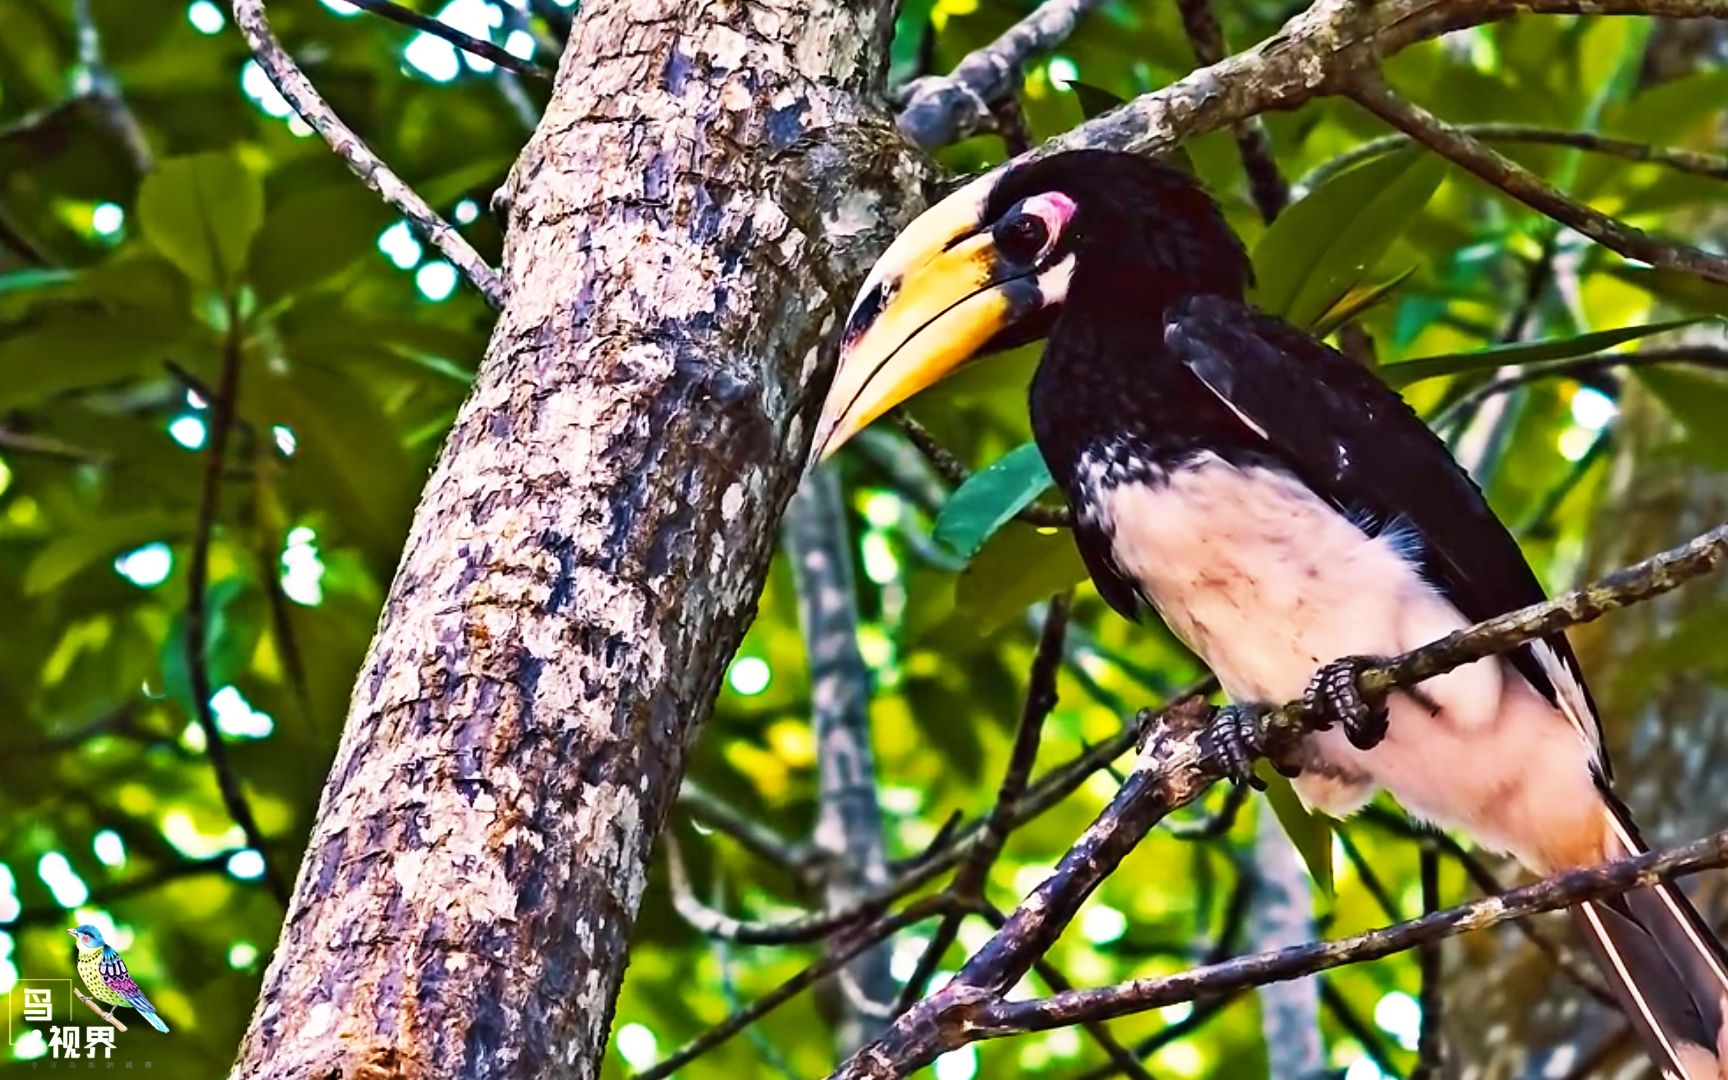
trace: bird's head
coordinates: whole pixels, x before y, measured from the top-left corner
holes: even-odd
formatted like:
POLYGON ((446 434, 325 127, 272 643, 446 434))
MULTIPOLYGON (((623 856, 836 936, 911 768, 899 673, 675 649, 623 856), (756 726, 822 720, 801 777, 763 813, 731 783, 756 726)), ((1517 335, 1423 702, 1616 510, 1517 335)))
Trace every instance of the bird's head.
POLYGON ((921 215, 894 241, 867 278, 843 332, 840 360, 816 433, 814 460, 830 454, 873 420, 975 357, 1046 337, 1064 305, 1123 303, 1144 307, 1174 295, 1211 292, 1240 297, 1249 277, 1247 256, 1214 202, 1191 176, 1142 157, 1115 151, 1071 151, 996 170, 966 185, 921 215))
POLYGON ((98 949, 104 946, 104 940, 98 928, 92 925, 84 924, 67 931, 76 939, 79 948, 83 950, 98 949))

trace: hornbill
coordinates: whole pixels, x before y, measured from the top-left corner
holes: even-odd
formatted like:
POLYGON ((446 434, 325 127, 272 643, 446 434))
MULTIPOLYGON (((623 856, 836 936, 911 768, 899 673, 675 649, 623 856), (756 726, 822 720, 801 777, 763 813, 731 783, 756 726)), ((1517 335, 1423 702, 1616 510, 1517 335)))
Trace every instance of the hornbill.
MULTIPOLYGON (((1075 540, 1100 595, 1134 621, 1150 607, 1214 672, 1234 704, 1221 715, 1238 781, 1247 779, 1253 709, 1302 697, 1325 719, 1288 763, 1306 805, 1342 817, 1385 788, 1419 819, 1465 832, 1542 874, 1644 851, 1628 812, 1612 793, 1598 716, 1568 641, 1559 633, 1371 702, 1356 687, 1362 666, 1545 596, 1517 543, 1440 440, 1373 372, 1243 300, 1251 269, 1243 247, 1210 197, 1187 175, 1127 153, 1076 150, 1008 166, 970 183, 916 219, 875 265, 843 329, 840 362, 815 434, 814 461, 827 456, 868 423, 975 356, 1047 338, 1028 396, 1034 438, 1073 515, 1075 540)), ((1677 887, 1662 883, 1573 909, 1605 976, 1664 1077, 1722 1078, 1728 1055, 1728 955, 1677 887)))

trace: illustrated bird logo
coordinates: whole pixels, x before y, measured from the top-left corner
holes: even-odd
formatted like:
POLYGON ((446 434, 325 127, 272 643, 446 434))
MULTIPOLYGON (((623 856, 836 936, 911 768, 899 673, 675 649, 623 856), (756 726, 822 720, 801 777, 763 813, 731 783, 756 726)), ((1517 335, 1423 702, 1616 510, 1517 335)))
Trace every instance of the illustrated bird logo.
MULTIPOLYGON (((1375 373, 1245 301, 1249 259, 1216 205, 1190 176, 1124 153, 1079 150, 1012 165, 975 181, 929 210, 898 237, 872 271, 842 335, 840 362, 815 435, 815 459, 829 455, 871 421, 979 355, 1042 339, 1047 343, 1029 392, 1030 418, 1037 445, 1074 515, 1076 545, 1102 598, 1131 620, 1153 611, 1210 666, 1240 712, 1301 697, 1332 724, 1305 739, 1294 788, 1308 806, 1346 816, 1384 787, 1418 818, 1463 831, 1545 873, 1644 851, 1626 808, 1613 793, 1596 710, 1571 647, 1559 633, 1433 679, 1382 702, 1363 701, 1354 677, 1367 657, 1401 653, 1477 621, 1543 600, 1543 590, 1514 539, 1440 440, 1375 373)), ((1676 885, 1655 883, 1572 909, 1610 985, 1665 1078, 1683 1080, 1728 1077, 1728 955, 1676 885)), ((1250 757, 1239 747, 1232 768, 1245 780, 1250 757)))
POLYGON ((170 1030, 131 976, 119 952, 105 943, 99 929, 86 923, 68 931, 76 940, 78 949, 77 969, 84 984, 96 999, 109 1005, 125 1005, 134 1008, 158 1031, 166 1034, 170 1030))

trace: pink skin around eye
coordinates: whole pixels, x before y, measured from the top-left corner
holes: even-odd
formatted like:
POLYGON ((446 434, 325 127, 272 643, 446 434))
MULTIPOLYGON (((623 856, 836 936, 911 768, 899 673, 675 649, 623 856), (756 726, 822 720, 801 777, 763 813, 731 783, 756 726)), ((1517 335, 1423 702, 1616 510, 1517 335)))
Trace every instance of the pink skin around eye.
POLYGON ((1047 227, 1049 235, 1053 238, 1060 236, 1077 209, 1075 202, 1063 193, 1053 191, 1028 197, 1022 204, 1022 211, 1039 217, 1047 227))

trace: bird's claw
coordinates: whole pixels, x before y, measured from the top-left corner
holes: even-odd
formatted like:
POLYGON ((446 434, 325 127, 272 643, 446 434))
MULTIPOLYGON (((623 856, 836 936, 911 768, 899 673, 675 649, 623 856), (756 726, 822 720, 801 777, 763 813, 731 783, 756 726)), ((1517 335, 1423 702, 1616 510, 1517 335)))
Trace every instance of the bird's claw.
POLYGON ((1304 702, 1317 728, 1324 730, 1340 723, 1351 745, 1360 750, 1371 750, 1384 739, 1388 728, 1388 709, 1384 696, 1372 699, 1361 691, 1359 679, 1363 672, 1384 663, 1383 658, 1368 656, 1349 656, 1327 663, 1315 674, 1304 695, 1304 702))
POLYGON ((1257 758, 1265 756, 1261 727, 1264 717, 1270 710, 1264 705, 1229 704, 1216 710, 1208 726, 1207 733, 1222 759, 1226 777, 1238 785, 1245 784, 1257 790, 1265 790, 1267 784, 1254 773, 1254 764, 1257 758))

